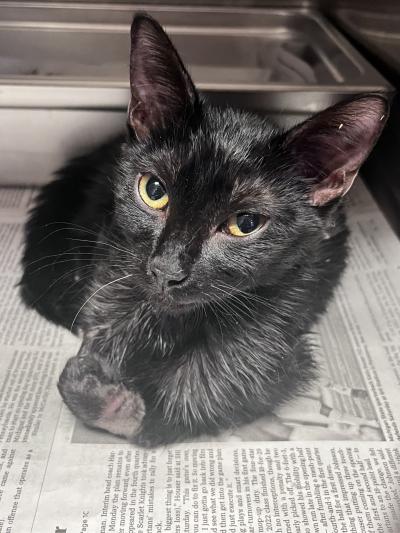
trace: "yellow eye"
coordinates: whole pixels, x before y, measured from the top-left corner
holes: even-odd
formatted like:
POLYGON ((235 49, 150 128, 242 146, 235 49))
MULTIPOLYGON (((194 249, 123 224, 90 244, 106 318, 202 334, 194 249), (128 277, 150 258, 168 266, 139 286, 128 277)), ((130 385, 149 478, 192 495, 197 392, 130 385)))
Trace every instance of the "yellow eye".
POLYGON ((231 216, 228 220, 226 226, 226 232, 234 236, 240 237, 244 237, 254 232, 262 226, 265 222, 266 218, 262 215, 250 213, 240 213, 231 216))
POLYGON ((168 204, 169 199, 164 184, 156 177, 151 175, 145 174, 140 177, 139 186, 139 193, 141 198, 146 205, 154 209, 161 210, 165 208, 168 204))

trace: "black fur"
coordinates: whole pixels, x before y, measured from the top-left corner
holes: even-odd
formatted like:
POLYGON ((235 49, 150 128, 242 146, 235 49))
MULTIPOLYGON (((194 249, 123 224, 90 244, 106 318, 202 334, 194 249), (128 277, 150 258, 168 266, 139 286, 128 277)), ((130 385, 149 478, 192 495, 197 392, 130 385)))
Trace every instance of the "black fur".
POLYGON ((83 332, 81 353, 71 359, 60 378, 59 389, 67 404, 85 423, 125 435, 140 445, 153 446, 251 421, 294 396, 314 375, 314 364, 306 336, 319 315, 323 313, 345 266, 347 233, 341 200, 382 129, 388 105, 380 95, 362 96, 329 109, 287 133, 275 130, 268 120, 240 111, 215 109, 200 99, 174 48, 156 22, 141 14, 132 25, 131 99, 127 134, 85 157, 74 160, 59 173, 57 179, 43 188, 27 225, 21 289, 25 302, 54 322, 83 332), (138 177, 147 172, 164 180, 170 200, 167 212, 148 209, 141 201, 137 189, 138 177), (226 235, 224 222, 237 211, 261 213, 267 222, 262 229, 244 238, 226 235), (110 404, 121 391, 135 405, 144 401, 144 418, 130 427, 128 418, 136 413, 126 408, 126 431, 107 424, 110 417, 121 416, 120 404, 110 404), (154 261, 180 282, 162 289, 152 273, 154 261))

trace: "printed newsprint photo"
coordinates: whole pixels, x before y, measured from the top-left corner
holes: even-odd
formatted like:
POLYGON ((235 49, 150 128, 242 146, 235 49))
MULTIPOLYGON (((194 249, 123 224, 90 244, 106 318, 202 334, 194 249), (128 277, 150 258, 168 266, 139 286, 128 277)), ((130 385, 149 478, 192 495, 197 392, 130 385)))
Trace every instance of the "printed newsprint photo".
POLYGON ((219 533, 400 533, 400 244, 361 181, 351 194, 347 204, 351 233, 351 256, 345 276, 326 315, 314 330, 312 339, 320 366, 319 377, 308 391, 255 423, 223 433, 217 438, 205 435, 197 441, 149 451, 137 448, 122 439, 85 427, 75 419, 62 403, 56 388, 57 378, 67 359, 77 352, 80 340, 66 330, 49 324, 36 313, 25 309, 18 296, 19 264, 23 235, 23 224, 35 193, 33 189, 2 189, 0 196, 0 327, 0 533, 166 533, 214 532, 219 533))

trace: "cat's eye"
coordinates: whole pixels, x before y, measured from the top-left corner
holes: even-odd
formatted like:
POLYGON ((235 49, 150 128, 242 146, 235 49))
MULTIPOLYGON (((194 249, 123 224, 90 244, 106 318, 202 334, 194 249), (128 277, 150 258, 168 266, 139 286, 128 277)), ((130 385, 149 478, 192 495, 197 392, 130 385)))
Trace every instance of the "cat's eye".
POLYGON ((262 215, 258 214, 250 213, 239 213, 231 216, 228 220, 225 227, 226 229, 225 231, 231 235, 238 237, 244 237, 258 230, 264 225, 266 221, 266 217, 262 215))
POLYGON ((161 180, 154 176, 149 174, 145 174, 140 177, 139 184, 139 193, 142 200, 147 206, 157 210, 161 210, 165 208, 168 204, 169 199, 164 185, 161 180))

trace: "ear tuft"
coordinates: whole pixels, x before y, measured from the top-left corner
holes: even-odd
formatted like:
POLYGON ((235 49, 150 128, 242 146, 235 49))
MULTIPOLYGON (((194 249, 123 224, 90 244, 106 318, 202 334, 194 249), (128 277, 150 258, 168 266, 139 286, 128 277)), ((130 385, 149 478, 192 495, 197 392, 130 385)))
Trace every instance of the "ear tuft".
POLYGON ((146 137, 152 132, 163 129, 180 123, 193 111, 198 101, 198 97, 194 85, 170 39, 156 20, 146 14, 139 14, 134 17, 131 28, 130 84, 131 90, 131 99, 129 107, 128 122, 140 140, 146 137))
POLYGON ((360 96, 348 101, 342 102, 316 115, 289 131, 285 139, 285 146, 291 151, 299 165, 303 176, 311 185, 311 193, 310 202, 316 206, 323 205, 346 194, 352 185, 360 167, 366 159, 377 141, 386 121, 389 111, 389 105, 386 98, 378 94, 360 96))

